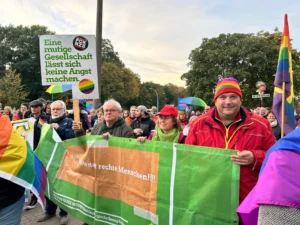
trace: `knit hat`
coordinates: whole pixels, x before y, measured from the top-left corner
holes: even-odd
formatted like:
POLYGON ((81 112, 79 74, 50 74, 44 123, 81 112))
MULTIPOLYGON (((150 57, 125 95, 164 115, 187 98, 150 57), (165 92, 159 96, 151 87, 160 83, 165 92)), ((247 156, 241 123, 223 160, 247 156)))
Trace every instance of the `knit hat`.
POLYGON ((237 80, 233 78, 225 78, 221 80, 220 79, 216 86, 214 100, 216 100, 221 94, 228 93, 235 93, 240 96, 241 99, 242 97, 242 93, 239 85, 237 80))
POLYGON ((171 106, 166 106, 164 107, 163 107, 159 113, 156 115, 166 115, 164 116, 173 115, 175 117, 179 116, 178 115, 178 113, 175 107, 171 106))

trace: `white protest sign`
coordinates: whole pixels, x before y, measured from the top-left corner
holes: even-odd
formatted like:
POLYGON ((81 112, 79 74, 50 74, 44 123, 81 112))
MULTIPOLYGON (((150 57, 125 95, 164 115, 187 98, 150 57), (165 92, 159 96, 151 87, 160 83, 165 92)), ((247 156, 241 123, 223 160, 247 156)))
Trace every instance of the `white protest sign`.
POLYGON ((27 119, 14 121, 11 122, 13 127, 17 130, 24 139, 27 140, 30 145, 33 151, 34 147, 33 145, 34 137, 34 124, 36 120, 32 117, 27 119))
POLYGON ((80 99, 95 99, 99 98, 98 85, 98 79, 96 55, 96 50, 95 35, 42 35, 40 38, 40 53, 41 67, 42 85, 46 86, 54 84, 72 84, 73 98, 80 99))

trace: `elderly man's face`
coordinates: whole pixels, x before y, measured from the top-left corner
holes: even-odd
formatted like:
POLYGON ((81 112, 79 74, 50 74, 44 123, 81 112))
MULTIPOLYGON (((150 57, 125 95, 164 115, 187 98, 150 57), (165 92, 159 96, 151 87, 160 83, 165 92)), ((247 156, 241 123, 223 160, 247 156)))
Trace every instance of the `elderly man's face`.
POLYGON ((232 93, 225 93, 221 95, 215 100, 215 105, 219 115, 221 119, 234 119, 238 112, 239 112, 241 105, 241 99, 238 94, 232 93))
POLYGON ((65 112, 61 104, 57 102, 56 102, 52 104, 51 107, 51 117, 54 119, 58 118, 64 115, 65 112))
POLYGON ((109 122, 117 121, 118 118, 120 114, 120 112, 116 107, 114 104, 107 103, 109 104, 105 104, 103 108, 104 110, 104 119, 109 122))

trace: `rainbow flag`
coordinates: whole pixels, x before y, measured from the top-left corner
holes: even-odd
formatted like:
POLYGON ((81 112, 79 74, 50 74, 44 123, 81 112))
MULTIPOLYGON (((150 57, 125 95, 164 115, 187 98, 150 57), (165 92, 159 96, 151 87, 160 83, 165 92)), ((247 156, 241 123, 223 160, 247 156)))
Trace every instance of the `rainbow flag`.
POLYGON ((44 195, 44 191, 46 187, 46 181, 47 173, 41 162, 34 153, 31 149, 29 143, 25 141, 17 131, 13 128, 11 123, 8 117, 0 117, 0 177, 11 181, 23 187, 31 190, 33 194, 37 196, 38 200, 42 207, 43 207, 45 200, 44 195))
POLYGON ((41 127, 45 124, 45 120, 41 118, 40 118, 38 122, 38 127, 41 128, 43 128, 41 127))
POLYGON ((295 128, 294 107, 294 99, 293 80, 292 65, 291 48, 288 23, 287 14, 285 14, 284 19, 284 30, 282 35, 282 39, 280 49, 277 69, 274 83, 275 87, 274 91, 272 111, 273 111, 278 121, 280 126, 282 126, 282 119, 284 120, 284 130, 285 134, 289 133, 295 128), (284 117, 285 118, 281 118, 282 106, 284 103, 284 117), (284 102, 282 102, 282 96, 284 90, 285 98, 284 102), (285 81, 285 90, 282 89, 283 84, 285 81))

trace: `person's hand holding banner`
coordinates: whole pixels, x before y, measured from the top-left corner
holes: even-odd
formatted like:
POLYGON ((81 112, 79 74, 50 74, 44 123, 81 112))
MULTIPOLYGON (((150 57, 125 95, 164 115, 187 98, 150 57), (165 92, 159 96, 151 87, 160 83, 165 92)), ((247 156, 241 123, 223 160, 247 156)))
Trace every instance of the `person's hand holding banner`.
POLYGON ((103 134, 102 137, 107 140, 108 140, 108 139, 110 135, 110 134, 111 133, 107 132, 103 134))
POLYGON ((237 155, 231 155, 231 160, 238 165, 249 165, 253 162, 254 158, 253 152, 249 151, 244 150, 246 151, 237 152, 237 155))
POLYGON ((142 144, 146 141, 147 137, 139 137, 137 138, 138 142, 140 142, 142 144))

